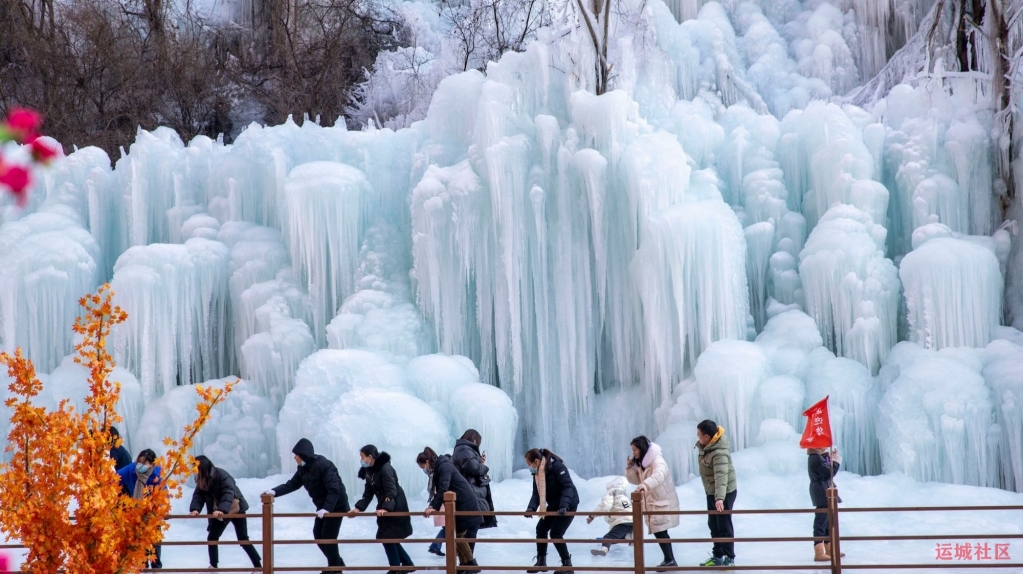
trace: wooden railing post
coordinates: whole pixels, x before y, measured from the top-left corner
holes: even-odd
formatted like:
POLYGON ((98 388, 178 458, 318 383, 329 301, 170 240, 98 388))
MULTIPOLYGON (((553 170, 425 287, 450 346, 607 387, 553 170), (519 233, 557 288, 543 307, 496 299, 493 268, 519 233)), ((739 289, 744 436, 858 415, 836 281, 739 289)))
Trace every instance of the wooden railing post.
POLYGON ((838 508, 838 493, 837 488, 832 487, 827 490, 828 504, 828 519, 830 539, 830 546, 831 566, 832 574, 841 574, 841 555, 839 529, 838 508))
POLYGON ((273 542, 274 534, 273 509, 274 496, 266 494, 261 495, 262 507, 262 570, 263 574, 273 574, 274 570, 274 561, 273 556, 274 546, 273 542))
POLYGON ((445 538, 446 566, 446 574, 457 574, 457 564, 456 560, 457 556, 456 545, 456 520, 455 515, 456 495, 453 491, 444 492, 445 538))
POLYGON ((634 553, 634 570, 635 574, 644 574, 645 570, 644 541, 643 493, 639 491, 634 491, 631 496, 632 500, 633 541, 634 553))

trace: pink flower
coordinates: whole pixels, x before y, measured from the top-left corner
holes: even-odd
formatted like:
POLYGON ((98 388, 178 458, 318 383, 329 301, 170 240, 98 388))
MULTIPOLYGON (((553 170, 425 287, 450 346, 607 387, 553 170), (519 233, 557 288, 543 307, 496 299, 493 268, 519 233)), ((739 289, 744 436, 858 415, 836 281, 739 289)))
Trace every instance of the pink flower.
POLYGON ((27 169, 20 166, 12 165, 4 165, 0 164, 0 185, 8 187, 16 198, 19 206, 24 206, 27 202, 27 189, 31 182, 31 176, 27 169))
POLYGON ((25 133, 33 133, 40 127, 42 118, 40 114, 32 110, 24 108, 13 108, 8 115, 7 122, 8 126, 13 130, 25 133))
POLYGON ((30 144, 31 153, 34 161, 39 163, 46 164, 50 162, 57 154, 57 150, 51 147, 40 139, 34 139, 30 144))

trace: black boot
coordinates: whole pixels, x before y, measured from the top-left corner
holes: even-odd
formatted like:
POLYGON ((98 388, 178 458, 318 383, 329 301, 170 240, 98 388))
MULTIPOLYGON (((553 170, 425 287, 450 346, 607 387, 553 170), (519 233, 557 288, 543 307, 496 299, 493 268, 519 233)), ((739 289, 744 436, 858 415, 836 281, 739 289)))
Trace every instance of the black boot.
POLYGON ((463 568, 469 567, 466 569, 462 570, 462 574, 479 574, 483 571, 478 568, 478 564, 475 558, 474 560, 465 562, 460 566, 463 568))
POLYGON ((536 574, 542 572, 547 572, 546 565, 547 567, 546 559, 546 555, 537 555, 535 559, 534 567, 535 568, 531 570, 527 570, 527 574, 536 574))
MULTIPOLYGON (((563 567, 572 567, 573 565, 571 559, 571 555, 567 555, 569 556, 562 557, 561 561, 563 567)), ((572 571, 560 570, 554 572, 556 574, 573 574, 572 571)))

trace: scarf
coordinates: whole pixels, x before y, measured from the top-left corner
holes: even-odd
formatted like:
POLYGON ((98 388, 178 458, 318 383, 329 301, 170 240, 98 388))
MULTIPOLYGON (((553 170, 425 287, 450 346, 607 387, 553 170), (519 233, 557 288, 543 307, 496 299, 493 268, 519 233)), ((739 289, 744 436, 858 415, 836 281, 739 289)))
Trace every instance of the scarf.
POLYGON ((137 479, 134 488, 132 496, 133 499, 141 499, 145 491, 146 485, 149 479, 155 471, 155 467, 151 467, 145 474, 138 472, 137 467, 136 468, 136 475, 137 479))
POLYGON ((545 475, 547 459, 542 457, 535 479, 539 501, 538 512, 545 512, 547 508, 546 493, 546 484, 545 475))

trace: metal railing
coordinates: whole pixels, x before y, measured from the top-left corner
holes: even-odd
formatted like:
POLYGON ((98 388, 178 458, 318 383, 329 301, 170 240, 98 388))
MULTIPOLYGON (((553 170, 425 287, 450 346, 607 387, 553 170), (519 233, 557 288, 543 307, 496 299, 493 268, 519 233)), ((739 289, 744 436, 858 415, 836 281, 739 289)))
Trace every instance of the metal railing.
MULTIPOLYGON (((614 542, 632 545, 633 556, 632 565, 586 566, 546 566, 543 571, 586 572, 679 572, 709 570, 700 566, 649 567, 645 565, 645 545, 662 543, 687 544, 715 542, 770 543, 825 542, 830 544, 830 563, 812 562, 805 564, 712 566, 712 570, 735 571, 775 571, 830 570, 832 574, 838 574, 845 570, 899 570, 983 568, 1023 569, 1023 563, 1006 561, 957 563, 842 564, 841 542, 869 542, 996 539, 1001 540, 1023 539, 1023 534, 955 534, 840 536, 837 489, 828 489, 828 508, 812 509, 712 510, 646 511, 642 492, 632 493, 632 539, 614 542), (645 518, 653 516, 812 514, 827 513, 830 527, 830 537, 782 536, 719 538, 682 538, 660 539, 644 537, 645 518)), ((164 541, 161 546, 192 547, 255 545, 262 555, 262 567, 188 568, 175 567, 145 570, 149 572, 182 573, 237 572, 269 574, 288 572, 357 572, 386 570, 400 573, 408 571, 443 571, 447 574, 464 574, 466 570, 517 571, 537 569, 530 565, 498 565, 462 566, 457 564, 456 543, 475 542, 479 544, 527 544, 541 542, 575 544, 593 544, 595 539, 458 538, 454 527, 445 527, 445 564, 441 566, 344 566, 338 567, 281 565, 275 563, 275 548, 281 546, 324 544, 350 545, 392 543, 432 544, 438 542, 438 538, 379 539, 277 540, 274 536, 275 519, 313 518, 313 513, 274 513, 274 497, 263 495, 261 514, 222 515, 221 519, 244 518, 261 519, 262 540, 164 541)), ((867 513, 1020 511, 1023 520, 1023 506, 960 506, 956 507, 901 507, 845 508, 840 513, 867 513)), ((448 491, 445 495, 444 515, 446 525, 455 525, 458 516, 557 516, 555 512, 459 512, 455 510, 455 494, 448 491)), ((620 516, 624 513, 600 512, 568 512, 566 516, 620 516)), ((168 520, 209 519, 208 515, 171 515, 168 520)), ((422 516, 421 512, 390 512, 391 517, 422 516)), ((373 512, 365 512, 356 517, 376 517, 373 512)), ((24 548, 20 545, 9 544, 0 548, 24 548)), ((326 517, 348 517, 348 514, 336 513, 326 517)), ((317 561, 322 563, 322 557, 316 552, 317 561)))

